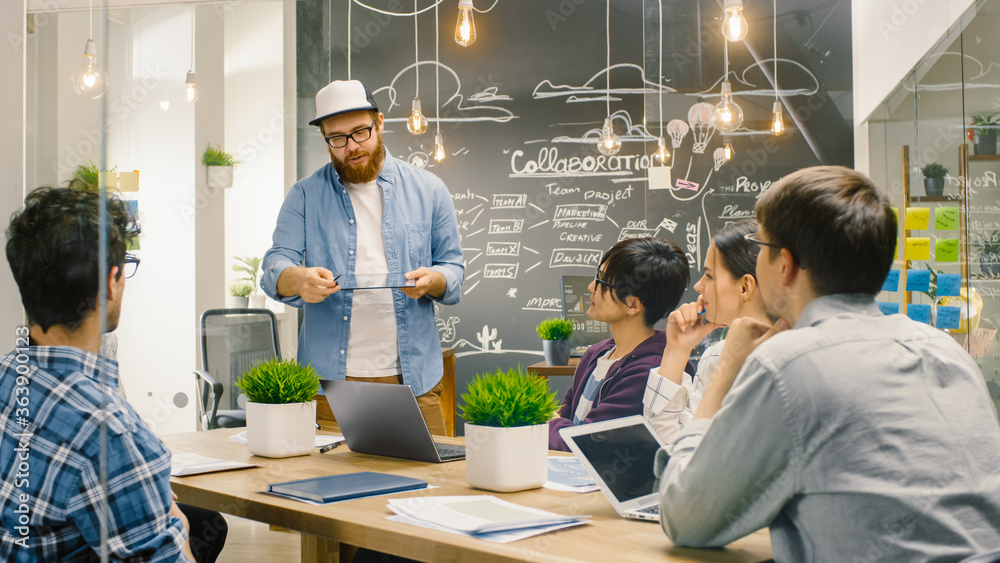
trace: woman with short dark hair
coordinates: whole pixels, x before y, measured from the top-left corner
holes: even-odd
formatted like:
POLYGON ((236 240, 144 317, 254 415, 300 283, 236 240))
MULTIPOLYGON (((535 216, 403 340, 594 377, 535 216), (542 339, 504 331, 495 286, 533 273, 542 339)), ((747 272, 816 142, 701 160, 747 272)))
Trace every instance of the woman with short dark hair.
POLYGON ((681 248, 674 243, 656 238, 625 239, 613 246, 602 258, 595 279, 588 287, 591 296, 588 316, 594 320, 608 323, 612 337, 592 346, 583 356, 576 370, 573 383, 566 395, 558 416, 549 422, 549 449, 569 450, 558 433, 561 427, 619 418, 642 413, 642 395, 648 372, 659 364, 666 340, 664 332, 653 329, 653 325, 677 305, 689 282, 689 265, 681 248))

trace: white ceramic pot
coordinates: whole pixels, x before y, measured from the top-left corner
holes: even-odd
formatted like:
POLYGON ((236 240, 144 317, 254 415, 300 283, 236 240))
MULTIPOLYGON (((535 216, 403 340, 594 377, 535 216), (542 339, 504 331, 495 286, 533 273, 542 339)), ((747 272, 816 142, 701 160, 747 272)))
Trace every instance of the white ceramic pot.
POLYGON ((309 454, 315 447, 316 402, 312 401, 307 403, 275 404, 253 403, 248 401, 246 405, 247 417, 247 444, 249 452, 254 455, 272 458, 281 458, 309 454))
POLYGON ((247 308, 248 304, 248 296, 237 296, 228 295, 226 298, 226 308, 247 308))
POLYGON ((231 187, 233 183, 234 167, 230 166, 208 166, 207 186, 211 188, 227 188, 231 187))
POLYGON ((465 423, 467 481, 471 487, 499 492, 510 492, 542 487, 547 478, 548 438, 548 424, 506 428, 481 426, 465 423))
POLYGON ((250 308, 265 308, 266 302, 266 295, 262 294, 251 294, 248 299, 248 303, 250 308))

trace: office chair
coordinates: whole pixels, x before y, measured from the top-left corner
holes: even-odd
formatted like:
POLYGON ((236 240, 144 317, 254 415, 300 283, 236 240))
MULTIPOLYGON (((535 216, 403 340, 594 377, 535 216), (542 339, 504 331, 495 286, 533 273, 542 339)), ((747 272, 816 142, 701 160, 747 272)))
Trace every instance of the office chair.
POLYGON ((204 430, 222 427, 240 427, 246 424, 244 405, 240 404, 241 392, 233 384, 244 371, 273 358, 281 359, 277 333, 277 320, 269 309, 209 309, 201 315, 201 337, 202 369, 194 372, 196 380, 199 400, 199 414, 204 430))

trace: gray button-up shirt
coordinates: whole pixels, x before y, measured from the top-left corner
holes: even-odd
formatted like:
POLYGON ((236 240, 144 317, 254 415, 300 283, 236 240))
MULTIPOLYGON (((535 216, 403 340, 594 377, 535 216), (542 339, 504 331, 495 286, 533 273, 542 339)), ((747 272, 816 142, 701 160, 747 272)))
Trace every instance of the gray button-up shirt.
POLYGON ((805 308, 794 329, 777 334, 751 354, 715 417, 691 422, 659 456, 661 526, 676 545, 721 546, 768 525, 776 561, 953 561, 981 550, 1000 549, 1000 427, 980 370, 970 356, 946 333, 898 315, 882 316, 870 295, 837 295, 818 298, 805 308), (665 452, 671 456, 664 469, 665 452))

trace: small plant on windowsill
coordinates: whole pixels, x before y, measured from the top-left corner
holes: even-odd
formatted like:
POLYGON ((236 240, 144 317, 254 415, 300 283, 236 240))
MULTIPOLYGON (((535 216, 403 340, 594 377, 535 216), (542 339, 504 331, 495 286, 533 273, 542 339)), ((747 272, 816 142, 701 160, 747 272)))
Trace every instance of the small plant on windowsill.
POLYGON ((247 397, 247 446, 251 454, 274 458, 308 454, 315 446, 316 405, 314 400, 319 388, 320 377, 310 365, 302 366, 294 360, 279 360, 275 358, 247 370, 234 383, 247 397))
POLYGON ((568 365, 571 349, 569 339, 573 332, 573 324, 569 320, 557 318, 544 319, 536 328, 536 332, 543 341, 543 354, 548 365, 568 365))
POLYGON ((213 146, 209 145, 203 154, 202 163, 207 167, 208 173, 208 187, 213 188, 227 188, 232 186, 233 174, 233 169, 235 165, 241 163, 234 154, 226 152, 219 145, 213 146))
POLYGON ((945 179, 949 170, 939 163, 930 163, 923 167, 921 171, 924 177, 924 183, 925 191, 927 196, 939 196, 943 195, 945 184, 945 179))
POLYGON ((997 150, 996 143, 998 130, 1000 130, 1000 114, 987 112, 973 115, 972 120, 972 124, 974 132, 974 150, 976 155, 991 155, 996 154, 997 150))
POLYGON ((548 421, 558 412, 559 404, 546 379, 527 375, 518 367, 505 371, 501 369, 493 373, 477 375, 461 397, 464 404, 460 408, 460 413, 465 421, 467 480, 472 487, 503 492, 508 492, 540 487, 547 477, 548 421))

